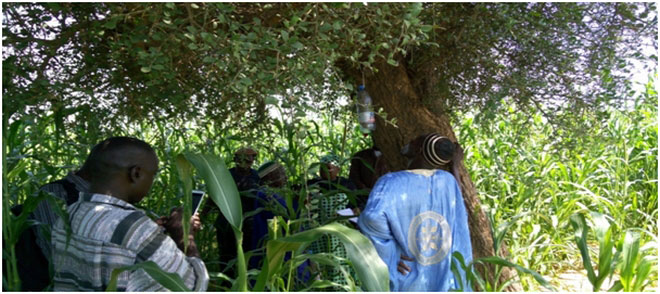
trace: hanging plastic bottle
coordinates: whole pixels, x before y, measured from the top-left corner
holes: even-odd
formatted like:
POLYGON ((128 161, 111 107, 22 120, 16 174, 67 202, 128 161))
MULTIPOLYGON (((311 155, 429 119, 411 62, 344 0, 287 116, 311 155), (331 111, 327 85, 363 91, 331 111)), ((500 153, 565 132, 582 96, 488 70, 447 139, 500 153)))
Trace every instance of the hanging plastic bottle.
POLYGON ((360 131, 365 135, 369 134, 370 132, 375 130, 375 114, 373 110, 372 100, 365 88, 363 84, 358 87, 358 97, 356 105, 357 109, 358 121, 360 125, 360 131))

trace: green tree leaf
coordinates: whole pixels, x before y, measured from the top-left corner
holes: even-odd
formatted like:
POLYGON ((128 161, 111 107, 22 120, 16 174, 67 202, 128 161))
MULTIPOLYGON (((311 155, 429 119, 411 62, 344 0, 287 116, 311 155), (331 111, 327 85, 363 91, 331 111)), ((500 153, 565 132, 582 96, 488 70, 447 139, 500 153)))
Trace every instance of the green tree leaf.
POLYGON ((292 44, 292 47, 298 50, 300 50, 304 48, 303 44, 299 42, 296 42, 292 44))
POLYGON ((221 211, 223 215, 232 226, 237 229, 241 229, 242 215, 242 210, 239 192, 234 181, 223 160, 217 156, 208 154, 184 153, 185 158, 193 164, 200 175, 205 181, 210 197, 221 211))

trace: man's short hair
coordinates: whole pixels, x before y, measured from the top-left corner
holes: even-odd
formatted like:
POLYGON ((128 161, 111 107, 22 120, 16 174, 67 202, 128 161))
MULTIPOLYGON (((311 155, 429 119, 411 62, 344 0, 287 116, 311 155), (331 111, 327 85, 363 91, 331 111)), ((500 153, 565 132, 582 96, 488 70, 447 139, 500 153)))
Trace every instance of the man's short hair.
POLYGON ((85 163, 85 164, 90 170, 92 177, 96 177, 104 175, 122 168, 127 168, 129 164, 134 164, 127 161, 133 161, 136 159, 129 158, 125 158, 120 155, 130 150, 137 150, 142 151, 147 154, 155 154, 154 149, 147 143, 138 139, 130 137, 111 137, 102 141, 93 147, 85 163))

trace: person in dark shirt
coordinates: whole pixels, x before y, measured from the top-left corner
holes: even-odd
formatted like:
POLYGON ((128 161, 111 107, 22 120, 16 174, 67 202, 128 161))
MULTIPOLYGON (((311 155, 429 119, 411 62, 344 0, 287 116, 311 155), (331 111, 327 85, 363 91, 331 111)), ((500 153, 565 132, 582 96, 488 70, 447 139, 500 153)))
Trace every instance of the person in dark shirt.
POLYGON ((237 150, 234 154, 233 162, 235 162, 235 166, 229 170, 240 192, 258 189, 260 179, 258 173, 252 166, 258 154, 255 150, 249 147, 244 147, 237 150))
MULTIPOLYGON (((254 205, 255 210, 260 209, 262 210, 255 214, 253 218, 252 239, 251 237, 249 248, 253 250, 262 247, 268 234, 268 220, 278 216, 282 216, 288 219, 288 215, 286 199, 277 193, 284 191, 280 190, 287 184, 287 178, 285 168, 280 164, 274 161, 269 161, 261 166, 258 170, 261 186, 255 194, 254 205)), ((265 251, 261 251, 254 254, 249 262, 249 268, 258 268, 265 251)), ((294 203, 294 211, 296 208, 296 203, 294 203)))
POLYGON ((257 248, 268 232, 267 227, 267 220, 272 218, 277 215, 287 216, 286 207, 286 200, 276 192, 286 185, 287 181, 286 171, 282 165, 273 161, 266 163, 259 168, 259 175, 261 178, 261 188, 256 194, 254 205, 255 209, 263 208, 262 211, 254 215, 254 221, 253 248, 257 248))
MULTIPOLYGON (((258 154, 255 150, 249 147, 243 147, 234 152, 234 158, 235 166, 229 170, 235 182, 240 193, 243 215, 254 210, 254 204, 255 196, 259 187, 260 178, 258 173, 252 166, 258 154)), ((250 217, 243 220, 243 247, 246 252, 254 249, 250 241, 254 232, 254 218, 250 217)), ((232 230, 228 230, 227 235, 233 235, 232 230)), ((228 223, 224 226, 229 228, 228 223)))
MULTIPOLYGON (((295 189, 287 189, 288 178, 285 167, 276 161, 268 161, 258 168, 258 173, 260 177, 260 186, 259 190, 256 194, 255 204, 254 209, 263 209, 254 215, 254 227, 252 239, 252 248, 256 249, 260 248, 252 257, 248 264, 250 269, 257 269, 261 267, 261 262, 265 254, 265 247, 268 235, 268 220, 278 216, 283 217, 285 221, 292 219, 297 219, 298 207, 298 201, 294 196, 292 200, 292 205, 293 215, 288 207, 285 197, 286 193, 294 193, 295 189)), ((310 265, 310 261, 304 261, 297 269, 297 277, 304 282, 308 281, 312 277, 307 269, 310 265)), ((284 258, 284 263, 291 258, 291 254, 287 253, 284 258)))
POLYGON ((356 199, 358 210, 356 214, 363 210, 368 198, 369 193, 375 184, 379 177, 389 172, 390 169, 388 164, 379 148, 374 146, 374 147, 362 150, 354 154, 351 160, 351 164, 349 174, 349 178, 362 193, 356 193, 356 199))
MULTIPOLYGON (((359 213, 359 207, 349 200, 347 193, 354 196, 357 189, 354 183, 350 180, 338 175, 341 171, 339 160, 335 154, 330 154, 320 158, 319 177, 307 181, 307 185, 310 191, 319 190, 320 194, 316 194, 315 198, 321 195, 322 203, 332 203, 334 211, 350 208, 354 214, 359 213)), ((335 216, 335 213, 330 213, 327 217, 321 216, 322 220, 330 219, 335 216)))
POLYGON ((353 191, 357 190, 355 184, 349 179, 339 176, 341 170, 338 158, 334 154, 323 156, 320 161, 319 177, 312 179, 307 182, 308 187, 313 186, 317 186, 324 192, 336 190, 348 190, 353 191))
POLYGON ((352 193, 357 190, 355 186, 349 179, 339 176, 341 170, 338 157, 332 153, 321 158, 319 170, 319 177, 307 181, 307 187, 312 194, 312 198, 316 198, 320 200, 320 205, 326 207, 321 209, 321 223, 331 219, 336 216, 336 211, 341 210, 346 208, 350 208, 355 211, 356 206, 349 201, 347 193, 352 193), (328 205, 333 207, 331 209, 328 205))

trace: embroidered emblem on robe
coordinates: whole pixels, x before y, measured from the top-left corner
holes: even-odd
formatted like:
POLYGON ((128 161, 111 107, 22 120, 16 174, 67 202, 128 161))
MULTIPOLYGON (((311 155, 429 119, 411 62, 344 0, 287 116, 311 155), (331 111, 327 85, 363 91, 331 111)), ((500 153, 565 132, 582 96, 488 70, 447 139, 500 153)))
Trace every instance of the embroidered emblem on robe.
POLYGON ((408 234, 408 244, 410 250, 418 262, 423 265, 431 265, 440 262, 446 257, 450 250, 452 242, 452 236, 450 226, 443 216, 433 211, 426 211, 414 217, 409 227, 408 234))

